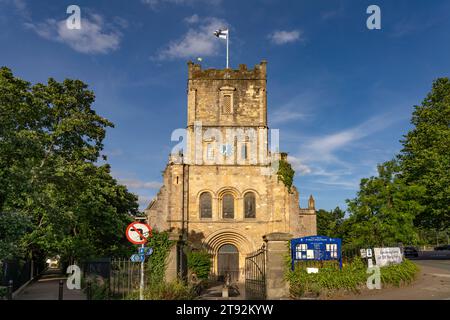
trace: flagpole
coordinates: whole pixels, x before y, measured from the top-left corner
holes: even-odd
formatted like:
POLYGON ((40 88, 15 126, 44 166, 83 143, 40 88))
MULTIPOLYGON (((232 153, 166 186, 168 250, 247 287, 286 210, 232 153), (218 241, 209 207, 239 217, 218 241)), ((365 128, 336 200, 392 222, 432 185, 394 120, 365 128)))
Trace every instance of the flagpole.
POLYGON ((226 56, 226 67, 228 70, 229 66, 229 32, 228 30, 227 36, 226 40, 227 38, 226 51, 227 49, 226 56))

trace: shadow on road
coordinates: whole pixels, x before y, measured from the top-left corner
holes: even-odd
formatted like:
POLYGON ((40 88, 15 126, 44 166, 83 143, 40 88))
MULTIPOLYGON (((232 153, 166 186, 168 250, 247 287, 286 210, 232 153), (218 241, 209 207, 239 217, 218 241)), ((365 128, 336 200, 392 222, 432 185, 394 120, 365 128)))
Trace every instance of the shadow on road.
POLYGON ((19 293, 15 299, 16 300, 58 300, 59 290, 59 284, 60 280, 64 280, 63 289, 63 300, 86 300, 85 294, 80 290, 70 290, 67 288, 66 281, 67 277, 63 274, 61 270, 52 268, 53 269, 48 269, 44 272, 41 275, 38 279, 30 284, 19 293))

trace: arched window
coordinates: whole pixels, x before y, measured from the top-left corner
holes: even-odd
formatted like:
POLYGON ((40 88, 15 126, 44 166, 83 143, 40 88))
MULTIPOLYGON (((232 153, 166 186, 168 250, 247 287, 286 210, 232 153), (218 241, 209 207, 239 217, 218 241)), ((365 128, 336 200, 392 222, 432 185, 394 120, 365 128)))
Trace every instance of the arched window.
POLYGON ((210 193, 206 192, 205 192, 200 195, 200 217, 203 218, 212 218, 212 198, 210 193))
POLYGON ((233 219, 234 217, 234 199, 233 195, 229 194, 225 194, 222 199, 222 214, 223 218, 228 219, 233 219))
POLYGON ((244 197, 244 210, 245 218, 255 218, 256 216, 256 204, 255 197, 254 193, 250 192, 248 193, 246 193, 244 197))

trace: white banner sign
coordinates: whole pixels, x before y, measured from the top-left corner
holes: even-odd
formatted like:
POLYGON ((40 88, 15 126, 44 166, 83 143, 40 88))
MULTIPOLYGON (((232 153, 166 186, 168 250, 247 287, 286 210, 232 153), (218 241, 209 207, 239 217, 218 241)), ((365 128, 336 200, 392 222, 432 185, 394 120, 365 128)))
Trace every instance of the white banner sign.
POLYGON ((374 252, 376 263, 377 266, 381 267, 393 264, 398 264, 402 262, 402 254, 399 247, 391 247, 389 248, 374 248, 374 252))

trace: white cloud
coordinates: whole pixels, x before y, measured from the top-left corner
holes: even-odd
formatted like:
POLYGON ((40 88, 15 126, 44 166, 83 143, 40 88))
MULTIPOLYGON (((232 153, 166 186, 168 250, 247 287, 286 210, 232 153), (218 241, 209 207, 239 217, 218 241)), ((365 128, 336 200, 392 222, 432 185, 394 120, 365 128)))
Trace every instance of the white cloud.
POLYGON ((303 32, 299 30, 294 30, 290 31, 276 31, 270 34, 269 35, 268 37, 273 44, 281 45, 285 44, 304 40, 303 36, 303 32))
POLYGON ((10 2, 18 9, 16 10, 22 11, 26 10, 27 6, 26 7, 26 2, 23 0, 11 0, 10 2))
POLYGON ((26 20, 30 20, 30 16, 31 16, 29 8, 28 8, 25 0, 0 0, 0 5, 5 4, 3 5, 12 6, 17 13, 23 18, 26 20))
POLYGON ((308 115, 301 112, 289 110, 287 109, 278 109, 271 114, 270 121, 272 125, 275 125, 292 121, 304 119, 309 116, 308 115))
POLYGON ((344 13, 344 6, 342 2, 340 2, 338 7, 333 9, 328 10, 321 13, 321 17, 323 20, 327 20, 332 19, 337 17, 341 17, 344 13))
POLYGON ((88 54, 104 54, 116 50, 120 47, 121 33, 116 26, 106 24, 101 16, 97 14, 91 14, 82 16, 81 25, 81 29, 68 29, 66 25, 66 19, 59 21, 52 19, 48 19, 44 22, 36 23, 25 23, 25 26, 35 32, 40 36, 46 39, 63 43, 69 46, 77 52, 88 54))
POLYGON ((180 38, 171 42, 165 47, 159 50, 159 53, 152 59, 159 60, 167 60, 181 58, 191 58, 211 56, 217 55, 220 47, 223 41, 217 38, 213 35, 214 31, 220 28, 227 27, 227 25, 225 21, 221 19, 213 17, 203 18, 201 24, 195 26, 188 29, 188 31, 180 38))
POLYGON ((136 179, 118 179, 119 183, 126 185, 128 188, 133 189, 159 189, 162 185, 162 183, 157 181, 149 181, 147 182, 136 179))
POLYGON ((189 24, 193 24, 198 23, 200 18, 199 17, 197 14, 192 14, 194 15, 185 18, 184 21, 189 24))
POLYGON ((143 195, 138 195, 138 200, 139 208, 142 210, 144 210, 149 204, 151 200, 153 200, 154 197, 143 195))
POLYGON ((321 90, 306 90, 298 94, 280 106, 275 108, 270 112, 269 121, 271 126, 278 125, 289 122, 298 120, 302 120, 313 117, 312 109, 313 110, 317 109, 320 104, 324 102, 323 95, 320 94, 321 90))
POLYGON ((198 3, 202 3, 210 5, 219 5, 221 2, 221 0, 141 0, 142 3, 148 5, 151 9, 155 10, 159 7, 164 4, 179 5, 194 5, 198 3))
POLYGON ((338 187, 342 189, 357 190, 361 178, 367 175, 367 168, 372 169, 376 161, 372 151, 369 159, 359 146, 360 141, 375 133, 385 129, 399 119, 389 114, 385 115, 374 117, 356 126, 326 135, 313 137, 305 139, 301 145, 297 154, 293 155, 289 155, 289 161, 295 170, 301 175, 306 175, 318 177, 314 182, 321 185, 338 187), (353 155, 351 163, 347 162, 347 157, 343 157, 339 152, 346 151, 350 151, 358 149, 358 153, 357 158, 363 157, 363 160, 357 161, 353 155), (364 168, 363 172, 357 171, 364 168))
POLYGON ((385 115, 374 117, 357 126, 337 132, 327 135, 310 139, 304 147, 308 150, 307 154, 309 154, 308 158, 314 160, 319 160, 323 162, 339 162, 335 155, 335 151, 341 150, 347 146, 351 147, 353 143, 381 130, 389 126, 397 119, 388 114, 385 115))
POLYGON ((291 165, 294 170, 299 173, 304 175, 309 174, 313 171, 312 170, 308 165, 304 164, 302 160, 301 160, 297 157, 289 155, 288 157, 288 161, 291 165))
POLYGON ((317 180, 316 182, 320 184, 331 186, 340 187, 338 188, 345 189, 354 190, 358 189, 359 183, 360 183, 360 179, 356 178, 344 179, 338 176, 335 176, 331 177, 327 180, 317 180))

